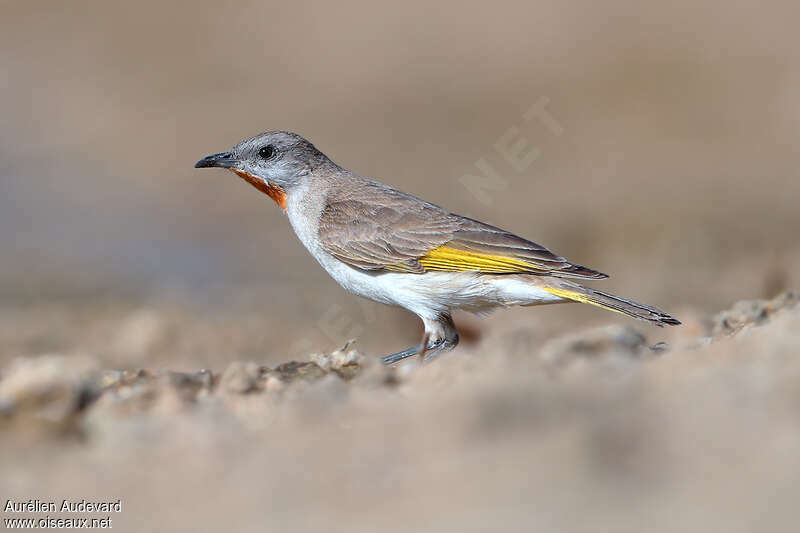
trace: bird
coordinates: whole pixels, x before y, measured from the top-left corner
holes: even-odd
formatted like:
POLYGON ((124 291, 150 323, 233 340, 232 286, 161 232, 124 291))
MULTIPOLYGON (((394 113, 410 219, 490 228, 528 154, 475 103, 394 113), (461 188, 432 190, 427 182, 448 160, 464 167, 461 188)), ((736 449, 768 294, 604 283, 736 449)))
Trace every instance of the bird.
POLYGON ((281 208, 301 243, 329 275, 349 292, 374 301, 406 309, 420 318, 425 330, 420 344, 381 358, 388 365, 419 354, 422 361, 456 347, 460 338, 451 314, 458 309, 484 315, 497 308, 579 302, 627 315, 659 326, 680 324, 679 320, 657 308, 586 286, 575 280, 599 280, 609 277, 603 273, 571 262, 543 246, 502 229, 446 210, 439 206, 339 166, 301 135, 288 131, 269 131, 239 142, 229 150, 199 159, 194 168, 222 168, 231 171, 273 200, 281 208))

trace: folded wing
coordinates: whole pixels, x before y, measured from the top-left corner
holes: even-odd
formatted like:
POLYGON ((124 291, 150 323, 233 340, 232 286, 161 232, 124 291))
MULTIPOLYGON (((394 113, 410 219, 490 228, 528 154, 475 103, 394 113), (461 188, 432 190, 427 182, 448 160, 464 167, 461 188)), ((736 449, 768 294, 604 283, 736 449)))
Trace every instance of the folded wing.
POLYGON ((323 248, 329 253, 348 264, 365 270, 405 272, 422 274, 429 271, 452 272, 475 272, 489 274, 518 274, 523 273, 589 279, 606 278, 605 274, 571 263, 542 246, 501 229, 464 217, 450 213, 435 205, 376 183, 366 186, 339 199, 330 201, 320 218, 319 235, 323 248))

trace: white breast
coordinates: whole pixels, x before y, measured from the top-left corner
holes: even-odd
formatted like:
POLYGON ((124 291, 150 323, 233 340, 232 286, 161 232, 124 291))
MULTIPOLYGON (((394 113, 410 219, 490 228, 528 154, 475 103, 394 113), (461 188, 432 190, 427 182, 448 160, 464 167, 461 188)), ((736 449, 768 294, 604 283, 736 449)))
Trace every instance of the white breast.
POLYGON ((318 224, 321 213, 321 200, 316 198, 309 198, 307 185, 302 189, 294 191, 288 199, 286 212, 292 227, 300 240, 309 252, 330 275, 345 289, 358 295, 388 304, 400 305, 381 290, 381 284, 378 277, 365 271, 351 267, 326 252, 320 244, 318 232, 318 224))

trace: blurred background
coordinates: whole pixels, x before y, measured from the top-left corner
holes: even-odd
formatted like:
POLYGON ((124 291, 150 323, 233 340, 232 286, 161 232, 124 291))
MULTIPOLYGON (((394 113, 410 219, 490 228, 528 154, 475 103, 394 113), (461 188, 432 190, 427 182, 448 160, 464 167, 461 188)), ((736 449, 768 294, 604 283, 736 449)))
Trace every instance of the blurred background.
MULTIPOLYGON (((295 237, 284 215, 269 199, 228 172, 193 169, 195 161, 265 130, 288 129, 304 135, 339 164, 460 213, 498 225, 547 246, 571 260, 611 274, 603 288, 664 308, 682 318, 707 315, 744 298, 770 297, 800 283, 800 153, 800 45, 797 2, 554 2, 371 2, 160 2, 3 1, 0 33, 0 365, 25 354, 90 352, 105 368, 223 369, 230 361, 246 359, 272 364, 335 348, 354 337, 363 353, 379 356, 414 344, 421 331, 414 316, 345 294, 313 260, 295 237), (496 147, 522 138, 537 157, 516 168, 496 147), (495 171, 497 179, 474 181, 481 160, 495 171), (528 113, 537 104, 547 111, 547 121, 528 113)), ((466 346, 492 350, 486 336, 510 323, 534 327, 541 338, 628 319, 576 306, 505 310, 485 320, 459 315, 466 346)))

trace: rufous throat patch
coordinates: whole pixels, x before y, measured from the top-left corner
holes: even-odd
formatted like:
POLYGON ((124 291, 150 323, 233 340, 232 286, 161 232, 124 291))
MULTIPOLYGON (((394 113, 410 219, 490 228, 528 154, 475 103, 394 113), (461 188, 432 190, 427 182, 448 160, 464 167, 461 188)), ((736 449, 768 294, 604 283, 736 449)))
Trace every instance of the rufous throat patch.
POLYGON ((230 168, 230 170, 249 183, 257 189, 274 200, 279 207, 286 211, 287 196, 284 190, 279 186, 268 184, 263 180, 245 171, 238 169, 230 168))

